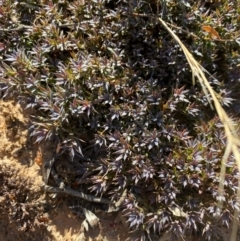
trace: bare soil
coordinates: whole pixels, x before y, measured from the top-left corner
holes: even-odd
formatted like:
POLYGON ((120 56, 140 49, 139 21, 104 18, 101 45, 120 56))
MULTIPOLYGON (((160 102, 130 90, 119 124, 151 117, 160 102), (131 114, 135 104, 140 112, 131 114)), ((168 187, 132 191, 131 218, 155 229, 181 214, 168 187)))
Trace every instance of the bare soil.
MULTIPOLYGON (((41 146, 33 143, 29 135, 28 131, 30 124, 29 119, 30 112, 23 109, 19 104, 14 101, 4 101, 0 100, 0 181, 2 190, 0 192, 0 241, 28 241, 38 241, 82 241, 86 240, 91 241, 124 241, 129 237, 127 225, 119 215, 100 212, 96 214, 100 220, 99 225, 86 231, 82 224, 84 218, 79 215, 74 214, 69 207, 69 197, 59 196, 55 199, 43 192, 42 187, 44 183, 42 178, 41 167, 43 160, 49 160, 53 155, 52 143, 48 143, 41 146)), ((164 241, 170 241, 170 236, 166 234, 155 240, 164 241)), ((197 241, 201 238, 186 237, 187 241, 197 241)), ((226 229, 223 239, 227 240, 228 232, 226 229)))

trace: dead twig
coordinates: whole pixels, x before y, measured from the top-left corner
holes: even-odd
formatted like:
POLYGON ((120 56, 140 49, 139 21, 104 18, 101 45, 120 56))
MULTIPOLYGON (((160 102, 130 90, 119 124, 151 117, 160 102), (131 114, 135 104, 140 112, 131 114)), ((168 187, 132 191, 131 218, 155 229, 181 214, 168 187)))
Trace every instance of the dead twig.
POLYGON ((82 192, 76 191, 70 188, 63 186, 65 187, 53 187, 48 185, 44 185, 44 190, 49 193, 62 193, 77 197, 81 198, 90 202, 102 203, 104 204, 115 205, 110 201, 108 200, 103 198, 99 198, 91 195, 86 194, 82 192))

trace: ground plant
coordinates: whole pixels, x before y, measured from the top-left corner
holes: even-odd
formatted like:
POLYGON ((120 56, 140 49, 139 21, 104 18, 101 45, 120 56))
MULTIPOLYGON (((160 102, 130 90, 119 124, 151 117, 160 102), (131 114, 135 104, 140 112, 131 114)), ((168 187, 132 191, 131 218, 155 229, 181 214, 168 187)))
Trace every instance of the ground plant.
MULTIPOLYGON (((220 225, 228 227, 233 219, 233 211, 239 207, 236 197, 238 188, 239 173, 234 155, 228 155, 225 161, 226 167, 222 192, 218 191, 220 179, 221 165, 228 141, 221 115, 219 118, 212 102, 213 98, 202 83, 197 81, 193 84, 193 79, 197 79, 187 57, 179 44, 159 20, 159 16, 177 36, 200 64, 218 101, 225 110, 235 118, 237 133, 239 122, 237 116, 240 112, 235 103, 239 95, 240 65, 239 47, 240 49, 240 4, 238 0, 199 1, 155 0, 121 0, 117 1, 107 0, 46 1, 42 0, 37 2, 29 0, 17 1, 2 1, 0 8, 0 49, 1 53, 0 74, 1 98, 17 94, 19 101, 36 110, 37 115, 32 116, 32 125, 29 131, 35 142, 50 141, 56 143, 56 154, 65 156, 77 170, 71 177, 75 192, 82 191, 101 200, 108 200, 113 203, 120 203, 119 208, 127 218, 130 231, 138 231, 140 240, 147 240, 167 230, 172 234, 174 240, 182 240, 187 233, 201 235, 207 240, 216 240, 221 237, 220 225)), ((56 168, 49 177, 60 176, 66 186, 70 186, 69 176, 65 176, 56 168)))

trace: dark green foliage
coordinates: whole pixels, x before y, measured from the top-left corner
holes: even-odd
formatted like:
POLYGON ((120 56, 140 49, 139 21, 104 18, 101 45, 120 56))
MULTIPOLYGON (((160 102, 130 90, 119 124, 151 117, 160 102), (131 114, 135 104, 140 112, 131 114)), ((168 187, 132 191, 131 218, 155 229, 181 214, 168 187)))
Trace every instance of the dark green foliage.
POLYGON ((157 1, 110 1, 104 0, 94 1, 41 1, 37 4, 30 2, 6 2, 0 9, 1 16, 0 23, 5 30, 0 33, 1 50, 3 58, 1 65, 1 78, 4 94, 19 93, 20 100, 28 103, 28 107, 35 108, 39 111, 37 116, 33 117, 32 135, 36 137, 36 141, 55 140, 60 143, 61 151, 68 153, 73 161, 81 162, 82 168, 78 189, 85 188, 99 196, 104 196, 116 202, 125 188, 129 192, 122 207, 127 213, 130 229, 142 230, 145 235, 153 231, 159 233, 166 229, 170 229, 177 240, 188 231, 196 233, 202 231, 208 240, 212 240, 212 234, 217 234, 215 224, 229 225, 235 205, 235 196, 239 174, 231 157, 228 161, 225 185, 227 192, 221 195, 217 193, 221 160, 226 144, 224 131, 209 106, 199 84, 193 87, 190 68, 180 48, 157 20, 157 14, 172 25, 174 30, 198 60, 212 75, 209 81, 218 93, 223 105, 229 106, 231 102, 230 91, 236 96, 239 89, 239 39, 236 34, 239 30, 239 9, 234 5, 235 1, 222 1, 222 5, 217 8, 202 1, 164 1, 158 6, 157 1), (215 40, 200 28, 204 25, 209 25, 217 30, 223 40, 215 40), (223 208, 216 220, 212 221, 218 212, 217 201, 223 200, 223 208))

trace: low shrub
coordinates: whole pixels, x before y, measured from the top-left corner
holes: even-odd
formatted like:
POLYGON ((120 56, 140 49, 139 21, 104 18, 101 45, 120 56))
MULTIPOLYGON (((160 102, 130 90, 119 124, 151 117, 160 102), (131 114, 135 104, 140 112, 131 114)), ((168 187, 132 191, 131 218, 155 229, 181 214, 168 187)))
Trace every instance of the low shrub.
POLYGON ((37 108, 39 116, 33 116, 31 131, 37 142, 49 140, 55 140, 58 144, 58 151, 67 153, 73 162, 78 162, 82 165, 79 189, 84 187, 90 193, 117 201, 125 189, 128 193, 121 207, 126 213, 131 230, 142 230, 142 237, 150 236, 152 231, 159 233, 168 228, 176 238, 180 239, 187 230, 196 233, 201 231, 209 241, 218 229, 217 224, 228 226, 231 221, 233 210, 236 206, 235 198, 239 174, 232 157, 228 159, 224 193, 218 194, 219 173, 226 140, 223 128, 209 106, 208 101, 199 84, 193 85, 189 66, 181 49, 156 19, 157 14, 170 23, 172 28, 198 60, 211 75, 209 81, 217 93, 222 104, 227 107, 231 105, 232 97, 237 96, 239 85, 239 24, 238 10, 235 1, 225 1, 221 4, 201 1, 164 1, 160 4, 156 1, 110 1, 105 0, 79 1, 41 1, 37 4, 31 1, 15 2, 7 1, 0 7, 2 32, 0 36, 2 57, 1 70, 1 80, 4 96, 17 92, 21 101, 27 102, 29 108, 37 108), (221 211, 216 203, 220 200, 224 204, 221 211))

